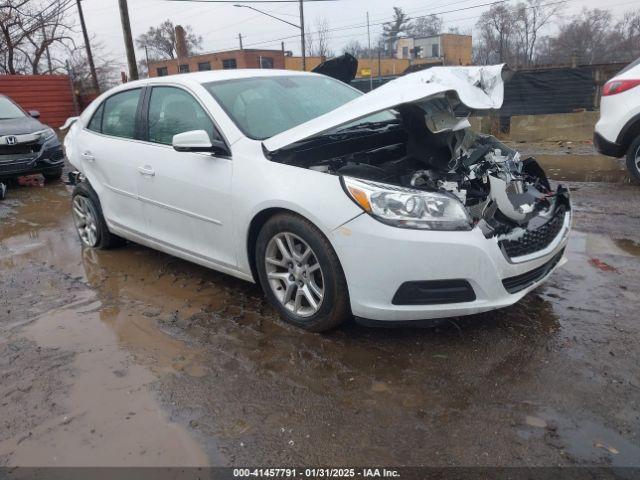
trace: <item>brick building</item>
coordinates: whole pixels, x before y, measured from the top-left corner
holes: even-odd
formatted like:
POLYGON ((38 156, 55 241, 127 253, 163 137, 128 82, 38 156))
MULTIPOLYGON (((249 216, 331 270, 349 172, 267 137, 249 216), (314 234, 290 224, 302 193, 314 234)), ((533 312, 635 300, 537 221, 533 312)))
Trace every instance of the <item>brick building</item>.
POLYGON ((242 68, 266 68, 285 69, 285 58, 282 50, 270 50, 245 49, 210 53, 191 56, 185 56, 177 59, 149 61, 149 76, 153 77, 200 71, 242 68))
POLYGON ((435 36, 399 38, 396 45, 396 59, 425 59, 431 62, 443 65, 471 65, 472 61, 472 37, 468 35, 448 34, 435 35, 435 36), (420 49, 416 54, 416 48, 420 49))

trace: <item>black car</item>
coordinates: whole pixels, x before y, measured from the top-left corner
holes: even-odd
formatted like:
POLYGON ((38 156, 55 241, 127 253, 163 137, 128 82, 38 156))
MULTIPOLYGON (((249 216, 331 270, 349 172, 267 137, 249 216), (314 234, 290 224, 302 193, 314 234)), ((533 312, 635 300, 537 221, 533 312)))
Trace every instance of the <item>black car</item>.
POLYGON ((25 175, 40 173, 48 180, 56 180, 61 177, 64 163, 64 151, 55 131, 39 121, 39 112, 33 111, 27 113, 9 98, 0 94, 0 182, 13 179, 25 175))

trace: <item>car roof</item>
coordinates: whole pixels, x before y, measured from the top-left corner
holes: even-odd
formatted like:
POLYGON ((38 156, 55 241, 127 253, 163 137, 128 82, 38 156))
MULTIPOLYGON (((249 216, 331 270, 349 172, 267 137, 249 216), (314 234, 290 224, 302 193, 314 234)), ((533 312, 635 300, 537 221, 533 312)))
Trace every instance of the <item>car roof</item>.
POLYGON ((167 76, 153 77, 141 80, 129 82, 121 86, 125 88, 163 83, 202 84, 211 82, 251 78, 264 78, 282 76, 319 76, 315 73, 290 70, 276 69, 229 69, 227 70, 217 70, 179 74, 167 76))

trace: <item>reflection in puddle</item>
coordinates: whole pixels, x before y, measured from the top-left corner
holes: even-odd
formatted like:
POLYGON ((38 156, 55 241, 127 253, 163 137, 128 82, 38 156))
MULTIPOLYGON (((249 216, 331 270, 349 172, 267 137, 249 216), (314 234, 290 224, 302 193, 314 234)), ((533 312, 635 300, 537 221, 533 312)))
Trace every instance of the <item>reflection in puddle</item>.
POLYGON ((569 154, 561 155, 555 155, 541 154, 535 156, 545 170, 550 179, 558 181, 592 182, 615 183, 630 183, 630 178, 622 160, 599 155, 573 155, 569 154))
POLYGON ((640 244, 632 240, 626 239, 617 239, 619 240, 614 240, 615 244, 622 250, 628 253, 633 256, 640 256, 640 244))

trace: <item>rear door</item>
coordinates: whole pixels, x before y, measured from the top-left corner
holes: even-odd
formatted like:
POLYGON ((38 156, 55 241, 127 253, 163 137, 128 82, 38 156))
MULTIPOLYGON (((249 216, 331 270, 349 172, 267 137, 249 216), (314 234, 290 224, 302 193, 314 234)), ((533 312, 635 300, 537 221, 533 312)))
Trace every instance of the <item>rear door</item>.
POLYGON ((138 158, 139 196, 147 222, 147 229, 152 238, 171 247, 227 267, 235 267, 236 261, 232 229, 232 209, 230 195, 232 172, 232 159, 227 157, 218 157, 208 153, 176 152, 172 146, 173 135, 194 130, 205 130, 212 139, 223 140, 210 115, 192 92, 181 87, 168 85, 151 87, 144 111, 145 155, 138 158))
POLYGON ((98 108, 87 126, 78 136, 77 152, 81 159, 85 175, 98 193, 105 218, 111 224, 138 232, 144 231, 144 219, 141 205, 138 200, 138 162, 133 155, 133 146, 139 143, 138 136, 137 121, 141 107, 142 89, 139 88, 116 93, 105 100, 98 108))

